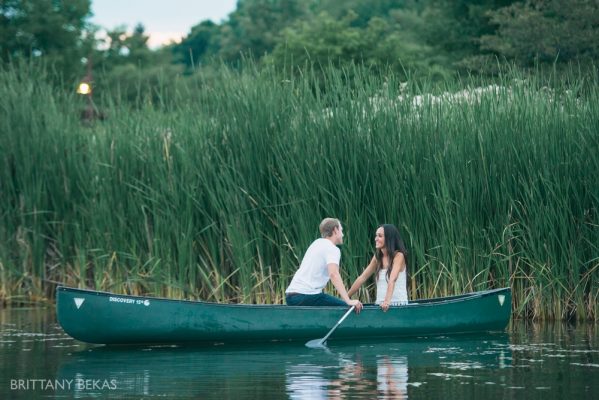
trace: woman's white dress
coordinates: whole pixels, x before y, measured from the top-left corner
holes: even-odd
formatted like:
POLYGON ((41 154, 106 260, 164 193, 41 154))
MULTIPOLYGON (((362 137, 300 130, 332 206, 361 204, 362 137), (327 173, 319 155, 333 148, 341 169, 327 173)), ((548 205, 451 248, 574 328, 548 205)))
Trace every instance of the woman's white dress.
MULTIPOLYGON (((406 270, 404 269, 398 276, 395 285, 393 294, 389 305, 403 305, 408 304, 408 300, 406 284, 406 270)), ((380 304, 384 301, 387 291, 388 282, 387 281, 387 269, 381 268, 378 273, 377 282, 376 299, 375 303, 380 304)))

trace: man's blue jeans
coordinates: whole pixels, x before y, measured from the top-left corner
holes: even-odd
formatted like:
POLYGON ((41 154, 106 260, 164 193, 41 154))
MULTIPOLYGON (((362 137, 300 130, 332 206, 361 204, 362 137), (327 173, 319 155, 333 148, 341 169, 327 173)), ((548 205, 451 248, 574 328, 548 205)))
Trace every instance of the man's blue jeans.
POLYGON ((324 293, 312 294, 291 293, 286 295, 286 301, 287 305, 294 306, 347 306, 347 304, 342 300, 333 296, 324 293))

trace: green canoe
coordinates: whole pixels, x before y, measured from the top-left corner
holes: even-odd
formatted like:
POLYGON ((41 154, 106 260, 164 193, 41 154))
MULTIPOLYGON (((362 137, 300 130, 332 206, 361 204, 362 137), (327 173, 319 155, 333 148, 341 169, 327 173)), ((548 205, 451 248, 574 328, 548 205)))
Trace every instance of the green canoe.
MULTIPOLYGON (((67 334, 83 342, 103 344, 230 343, 298 340, 303 341, 323 337, 347 310, 342 307, 313 307, 273 305, 221 304, 215 303, 123 295, 64 287, 57 287, 57 315, 59 323, 67 334)), ((338 327, 329 340, 386 337, 426 336, 459 333, 500 331, 505 329, 511 315, 511 288, 503 288, 448 297, 413 301, 407 305, 390 308, 385 314, 377 305, 365 305, 360 315, 353 313, 338 327)))

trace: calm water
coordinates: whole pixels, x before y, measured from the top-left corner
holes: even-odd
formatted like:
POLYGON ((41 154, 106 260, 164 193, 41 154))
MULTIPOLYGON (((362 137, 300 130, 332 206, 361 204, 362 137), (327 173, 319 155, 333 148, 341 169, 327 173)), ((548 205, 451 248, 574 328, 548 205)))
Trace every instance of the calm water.
POLYGON ((57 324, 53 310, 36 309, 0 310, 0 399, 105 398, 230 399, 293 399, 356 398, 423 399, 442 398, 501 399, 505 398, 580 399, 599 398, 599 325, 532 324, 514 323, 505 333, 472 336, 417 338, 411 340, 364 342, 330 342, 328 351, 305 348, 302 343, 247 346, 110 348, 83 344, 66 336, 57 324))

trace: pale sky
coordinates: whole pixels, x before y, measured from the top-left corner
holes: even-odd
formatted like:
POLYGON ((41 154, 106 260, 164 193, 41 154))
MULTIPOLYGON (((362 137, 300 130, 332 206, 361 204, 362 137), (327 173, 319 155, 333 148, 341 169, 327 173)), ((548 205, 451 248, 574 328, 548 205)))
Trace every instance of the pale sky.
POLYGON ((236 7, 237 0, 92 0, 92 9, 93 15, 90 22, 110 30, 120 25, 126 25, 130 32, 137 23, 142 23, 145 27, 146 34, 150 35, 149 46, 154 49, 162 44, 166 44, 173 40, 178 41, 190 32, 191 27, 209 18, 216 23, 222 22, 236 7))

